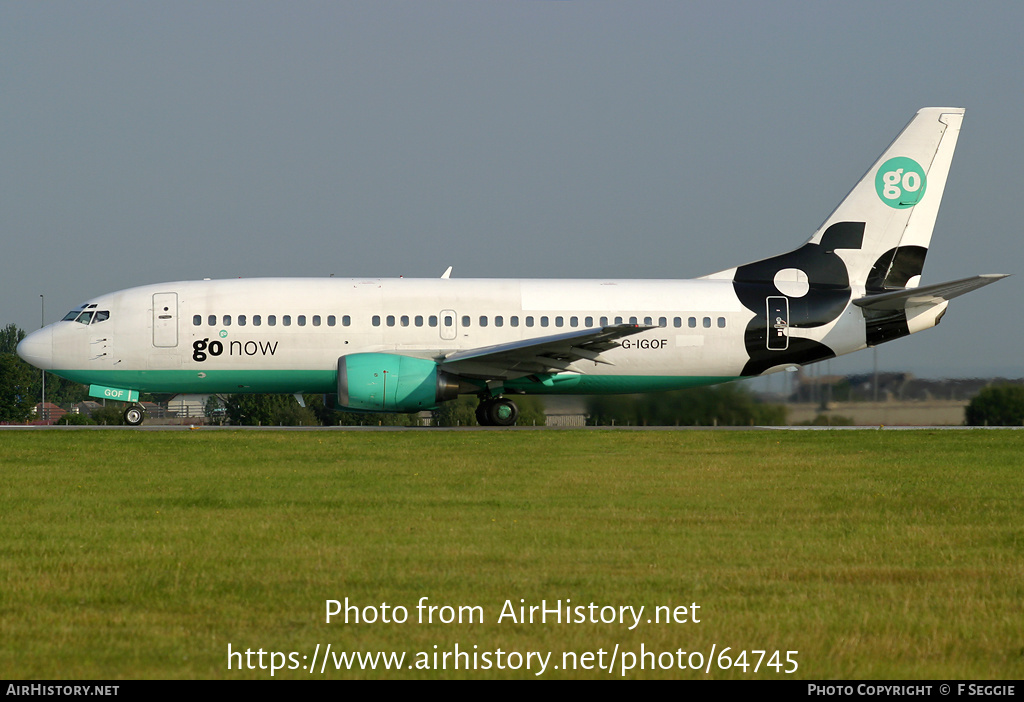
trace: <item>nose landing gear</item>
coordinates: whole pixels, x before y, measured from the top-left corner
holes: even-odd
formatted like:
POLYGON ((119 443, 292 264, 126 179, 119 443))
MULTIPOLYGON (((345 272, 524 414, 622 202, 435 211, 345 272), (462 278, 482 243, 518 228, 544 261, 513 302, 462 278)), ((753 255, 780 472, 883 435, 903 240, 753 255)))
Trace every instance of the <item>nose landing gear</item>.
POLYGON ((145 416, 145 411, 142 406, 132 404, 123 412, 123 417, 125 424, 132 426, 137 426, 142 424, 145 416))
POLYGON ((506 398, 499 397, 482 399, 476 410, 476 419, 481 426, 514 426, 520 412, 514 402, 506 398))

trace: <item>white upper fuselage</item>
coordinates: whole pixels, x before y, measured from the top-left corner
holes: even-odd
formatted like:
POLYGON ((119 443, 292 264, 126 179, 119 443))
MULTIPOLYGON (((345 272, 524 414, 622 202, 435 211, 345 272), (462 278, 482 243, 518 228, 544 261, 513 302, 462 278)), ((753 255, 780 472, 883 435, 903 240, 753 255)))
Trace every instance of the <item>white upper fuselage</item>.
MULTIPOLYGON (((104 321, 61 321, 33 334, 23 348, 33 362, 80 382, 160 392, 331 392, 338 356, 362 352, 382 352, 438 360, 458 351, 623 323, 657 327, 621 340, 621 346, 602 353, 609 364, 578 360, 569 372, 610 381, 594 387, 576 384, 575 392, 639 391, 739 377, 747 359, 742 335, 754 314, 740 303, 729 280, 345 279, 303 279, 269 278, 175 282, 134 288, 90 299, 81 309, 110 312, 104 321)), ((857 316, 843 347, 850 350, 864 346, 863 319, 857 316)), ((822 339, 835 324, 809 332, 822 339)))

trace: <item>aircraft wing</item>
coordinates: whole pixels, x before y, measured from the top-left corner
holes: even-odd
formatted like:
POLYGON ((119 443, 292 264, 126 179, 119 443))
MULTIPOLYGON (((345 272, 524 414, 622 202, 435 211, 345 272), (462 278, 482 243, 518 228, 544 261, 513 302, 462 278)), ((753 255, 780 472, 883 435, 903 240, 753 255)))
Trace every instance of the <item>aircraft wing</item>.
POLYGON ((854 304, 866 309, 896 311, 918 306, 929 306, 954 298, 1007 277, 1007 274, 986 274, 948 282, 866 296, 853 301, 854 304))
POLYGON ((621 345, 616 340, 656 327, 636 324, 620 324, 599 328, 595 328, 454 352, 439 362, 441 368, 449 372, 468 377, 492 379, 511 379, 534 374, 574 370, 572 364, 582 359, 611 365, 600 353, 621 345))

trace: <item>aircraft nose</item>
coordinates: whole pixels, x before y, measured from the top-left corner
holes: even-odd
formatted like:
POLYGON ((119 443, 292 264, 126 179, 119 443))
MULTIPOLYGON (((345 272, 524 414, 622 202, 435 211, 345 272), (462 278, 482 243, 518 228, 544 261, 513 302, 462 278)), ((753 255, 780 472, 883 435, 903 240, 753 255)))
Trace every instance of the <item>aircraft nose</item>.
POLYGON ((40 369, 52 369, 53 355, 53 327, 46 327, 29 334, 17 345, 17 353, 23 360, 40 369))

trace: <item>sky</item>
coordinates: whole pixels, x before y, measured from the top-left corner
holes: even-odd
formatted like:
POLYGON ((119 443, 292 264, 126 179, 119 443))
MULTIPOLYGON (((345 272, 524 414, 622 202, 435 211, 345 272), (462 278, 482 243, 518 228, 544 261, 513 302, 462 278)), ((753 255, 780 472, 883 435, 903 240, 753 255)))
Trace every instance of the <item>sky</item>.
MULTIPOLYGON (((878 366, 926 377, 1024 376, 1024 329, 1013 312, 1024 287, 1024 248, 1018 214, 1024 176, 1021 133, 1024 2, 606 2, 602 1, 406 2, 0 2, 0 322, 30 330, 53 321, 89 297, 137 285, 186 279, 271 276, 436 277, 453 265, 453 277, 692 278, 790 250, 804 243, 918 109, 927 106, 963 106, 967 112, 922 280, 924 285, 988 272, 1015 276, 952 302, 940 327, 877 348, 878 366)), ((875 354, 868 350, 829 362, 831 373, 867 372, 875 354)))

